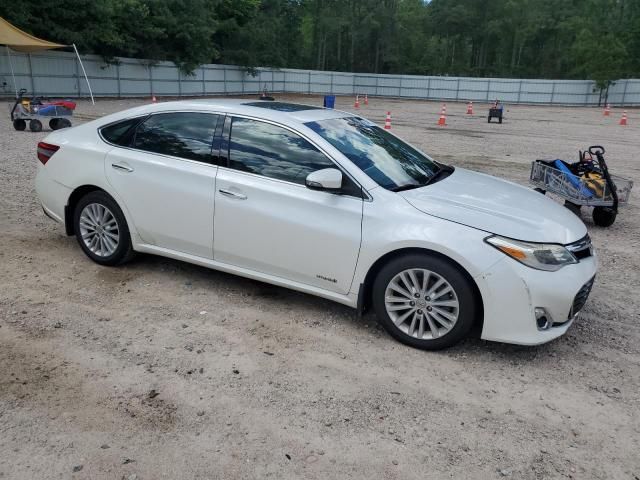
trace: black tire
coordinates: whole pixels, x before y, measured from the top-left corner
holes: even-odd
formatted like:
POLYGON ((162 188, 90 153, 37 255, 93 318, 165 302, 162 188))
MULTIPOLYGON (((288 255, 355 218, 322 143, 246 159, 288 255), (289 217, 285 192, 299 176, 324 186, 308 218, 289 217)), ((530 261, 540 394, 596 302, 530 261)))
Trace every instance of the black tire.
POLYGON ((17 119, 13 121, 13 123, 14 129, 18 131, 23 131, 25 130, 27 125, 25 120, 21 119, 17 119))
POLYGON ((34 119, 29 121, 29 129, 33 132, 41 132, 43 128, 43 126, 40 120, 34 119))
POLYGON ((538 187, 534 188, 534 190, 535 191, 543 195, 547 194, 546 193, 546 190, 545 190, 541 188, 538 187))
POLYGON ((476 293, 471 282, 463 272, 454 264, 446 259, 425 254, 410 254, 392 260, 381 269, 374 282, 372 292, 372 302, 379 322, 392 337, 405 344, 417 348, 427 350, 439 350, 453 346, 467 336, 474 324, 478 313, 476 293), (452 329, 437 338, 420 339, 406 333, 396 326, 386 309, 385 300, 387 287, 393 278, 399 273, 411 269, 425 269, 437 274, 449 283, 455 292, 458 300, 458 317, 452 329))
POLYGON ((128 226, 124 214, 113 198, 104 191, 93 191, 81 198, 77 204, 74 211, 74 229, 77 241, 86 255, 95 262, 101 265, 110 266, 114 266, 124 263, 132 258, 134 254, 132 246, 128 226), (97 204, 107 208, 112 214, 116 221, 119 239, 115 250, 110 256, 102 256, 95 253, 86 245, 82 237, 80 222, 81 214, 85 207, 91 204, 97 204))
POLYGON ((49 126, 52 130, 56 130, 61 127, 59 127, 59 120, 58 118, 54 118, 49 121, 49 126))
POLYGON ((488 119, 488 123, 491 123, 491 118, 492 118, 489 114, 488 119))
POLYGON ((72 125, 71 121, 69 119, 65 118, 59 118, 58 121, 58 129, 67 128, 71 127, 72 125))
POLYGON ((581 206, 573 203, 567 200, 564 202, 564 206, 580 218, 581 206))
POLYGON ((502 124, 503 122, 503 118, 501 115, 499 118, 499 124, 502 124))
POLYGON ((608 227, 612 225, 615 221, 617 216, 617 212, 613 208, 607 207, 594 207, 592 214, 593 221, 597 226, 604 227, 608 227))

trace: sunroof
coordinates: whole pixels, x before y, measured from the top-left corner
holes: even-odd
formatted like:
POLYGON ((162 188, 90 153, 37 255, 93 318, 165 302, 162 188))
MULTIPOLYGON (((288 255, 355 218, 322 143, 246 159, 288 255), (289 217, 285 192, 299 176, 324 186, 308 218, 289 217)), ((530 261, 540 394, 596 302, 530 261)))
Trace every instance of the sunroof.
POLYGON ((323 107, 317 107, 297 104, 281 102, 267 101, 261 101, 257 102, 246 103, 243 105, 262 108, 274 110, 284 112, 295 112, 307 110, 321 109, 323 107))

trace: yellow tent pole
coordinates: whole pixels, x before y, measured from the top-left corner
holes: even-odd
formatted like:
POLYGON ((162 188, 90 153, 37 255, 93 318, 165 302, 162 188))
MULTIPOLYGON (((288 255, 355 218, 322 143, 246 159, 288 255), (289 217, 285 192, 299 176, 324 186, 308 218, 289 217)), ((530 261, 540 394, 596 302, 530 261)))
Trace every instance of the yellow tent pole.
POLYGON ((85 70, 84 66, 82 62, 76 46, 77 45, 73 44, 72 45, 76 54, 81 67, 88 87, 92 102, 93 105, 95 105, 94 97, 93 96, 91 87, 85 70))

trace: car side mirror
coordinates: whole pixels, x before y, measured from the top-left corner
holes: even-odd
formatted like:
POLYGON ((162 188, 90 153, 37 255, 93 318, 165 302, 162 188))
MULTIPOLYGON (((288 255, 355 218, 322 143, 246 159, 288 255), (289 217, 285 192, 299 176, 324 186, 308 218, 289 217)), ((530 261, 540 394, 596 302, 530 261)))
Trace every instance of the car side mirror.
POLYGON ((315 171, 309 174, 306 178, 305 185, 306 183, 307 188, 314 190, 321 190, 336 191, 341 189, 342 187, 343 176, 341 171, 335 168, 327 168, 321 170, 315 171))

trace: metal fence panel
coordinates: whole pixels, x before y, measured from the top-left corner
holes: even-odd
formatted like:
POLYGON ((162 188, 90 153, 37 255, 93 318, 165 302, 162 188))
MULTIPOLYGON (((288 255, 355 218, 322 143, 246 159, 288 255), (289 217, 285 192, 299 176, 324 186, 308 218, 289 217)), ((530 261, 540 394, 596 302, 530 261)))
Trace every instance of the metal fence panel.
POLYGON ((8 55, 4 52, 0 52, 0 75, 11 77, 11 66, 16 75, 29 75, 29 69, 28 56, 26 55, 17 54, 14 52, 8 55))
MULTIPOLYGON (((87 76, 92 77, 97 79, 102 78, 112 78, 117 79, 118 75, 118 66, 97 61, 93 61, 85 62, 83 59, 83 63, 87 76)), ((74 56, 73 62, 75 63, 77 61, 74 56)))
POLYGON ((296 70, 285 70, 285 89, 287 92, 298 93, 309 93, 309 73, 296 70))
POLYGON ((207 81, 211 80, 216 81, 224 81, 225 75, 225 70, 217 68, 210 66, 206 66, 204 69, 204 77, 207 81))
POLYGON ((27 55, 28 61, 30 56, 31 72, 35 76, 64 77, 76 73, 77 65, 77 60, 72 57, 60 56, 62 57, 27 55))
MULTIPOLYGON (((44 77, 34 77, 33 87, 34 91, 39 92, 52 91, 56 92, 56 95, 65 96, 78 96, 78 83, 76 78, 70 77, 65 78, 59 77, 46 78, 44 77)), ((26 88, 30 91, 30 86, 26 88)))
POLYGON ((154 80, 177 80, 179 75, 179 71, 174 65, 168 64, 160 64, 158 65, 154 65, 152 69, 153 71, 153 76, 154 80))
POLYGON ((128 60, 122 62, 120 66, 120 72, 121 78, 132 79, 146 79, 150 78, 149 72, 150 70, 147 65, 140 62, 136 62, 128 59, 128 60))
POLYGON ((483 101, 487 99, 487 94, 489 87, 489 82, 485 79, 461 78, 458 86, 459 90, 458 94, 460 99, 474 101, 483 101))
POLYGON ((150 83, 148 79, 144 80, 132 80, 126 79, 120 81, 121 91, 121 96, 143 96, 152 95, 150 83))
POLYGON ((226 85, 224 81, 220 80, 221 81, 209 81, 205 80, 205 95, 211 95, 224 94, 226 85))
POLYGON ((7 94, 14 94, 14 88, 12 70, 16 81, 15 89, 18 90, 24 88, 28 90, 32 90, 31 82, 32 78, 29 73, 29 64, 27 55, 19 55, 12 52, 9 57, 5 52, 0 52, 0 92, 7 94))
POLYGON ((355 74, 347 73, 333 73, 333 88, 331 93, 342 95, 354 94, 354 90, 355 74))
POLYGON ((627 90, 623 90, 622 98, 618 103, 625 104, 640 105, 640 80, 628 80, 625 86, 627 90))
MULTIPOLYGON (((90 80, 92 91, 95 96, 111 96, 113 91, 117 91, 118 86, 118 82, 117 78, 103 78, 105 79, 98 78, 90 80)), ((89 96, 89 90, 84 78, 80 76, 79 83, 76 79, 76 83, 80 89, 80 96, 89 96)), ((73 95, 77 95, 77 91, 74 91, 73 95)))
MULTIPOLYGON (((531 103, 585 105, 597 105, 600 100, 600 92, 591 80, 551 80, 392 75, 286 69, 259 68, 251 72, 237 66, 211 64, 201 66, 191 75, 183 75, 172 62, 141 59, 119 58, 115 64, 108 64, 99 56, 85 55, 82 60, 96 96, 114 97, 162 95, 175 96, 185 95, 254 94, 266 88, 269 92, 384 96, 417 98, 437 100, 451 100, 488 102, 498 99, 507 103, 531 103)), ((17 88, 25 88, 34 95, 66 96, 87 96, 89 92, 74 54, 70 52, 48 51, 30 55, 13 52, 10 58, 5 55, 0 56, 0 94, 13 95, 14 87, 12 67, 17 88)), ((609 89, 608 101, 613 105, 624 106, 640 105, 640 79, 617 80, 609 89)))

